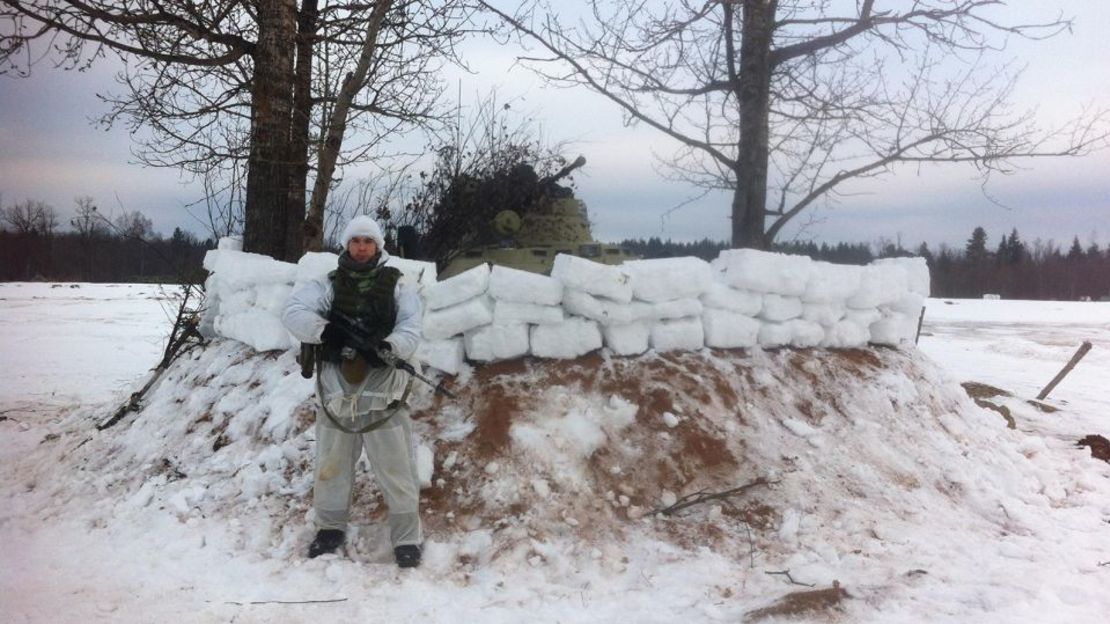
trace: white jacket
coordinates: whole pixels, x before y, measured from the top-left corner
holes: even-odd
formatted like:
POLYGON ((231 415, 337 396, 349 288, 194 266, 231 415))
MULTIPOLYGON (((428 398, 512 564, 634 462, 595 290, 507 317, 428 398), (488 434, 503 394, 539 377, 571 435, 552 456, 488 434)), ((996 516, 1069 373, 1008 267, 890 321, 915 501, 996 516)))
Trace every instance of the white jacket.
MULTIPOLYGON (((359 388, 350 385, 342 378, 337 364, 324 362, 319 382, 322 395, 317 398, 325 405, 339 407, 339 401, 346 398, 348 403, 341 411, 353 419, 372 410, 382 410, 393 400, 400 398, 409 379, 410 374, 391 368, 372 368, 365 383, 357 385, 363 389, 356 398, 351 394, 359 388)), ((334 296, 331 280, 325 276, 305 284, 291 294, 282 316, 283 325, 301 342, 319 345, 334 296)), ((394 353, 405 360, 411 359, 421 339, 422 303, 415 287, 398 283, 394 293, 396 321, 392 331, 385 339, 391 346, 394 353)), ((379 264, 386 264, 389 255, 383 250, 379 264)), ((340 411, 333 409, 333 413, 341 416, 340 411)))

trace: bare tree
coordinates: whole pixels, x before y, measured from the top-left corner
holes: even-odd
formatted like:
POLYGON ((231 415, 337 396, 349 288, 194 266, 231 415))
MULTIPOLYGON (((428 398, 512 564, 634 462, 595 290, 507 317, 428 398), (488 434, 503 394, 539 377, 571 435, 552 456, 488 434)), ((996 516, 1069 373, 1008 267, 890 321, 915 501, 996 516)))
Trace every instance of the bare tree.
MULTIPOLYGON (((326 119, 342 78, 357 61, 366 22, 377 3, 362 3, 283 0, 216 0, 200 3, 184 0, 0 0, 0 59, 0 71, 27 73, 36 59, 51 58, 64 68, 83 68, 108 52, 118 55, 125 65, 120 75, 121 93, 104 97, 112 108, 101 121, 151 129, 151 138, 137 150, 144 164, 179 168, 211 180, 210 189, 226 188, 229 183, 244 183, 242 218, 245 249, 284 259, 297 259, 301 251, 311 148, 323 133, 313 131, 312 119, 326 119), (245 180, 238 177, 238 162, 247 162, 245 180), (58 55, 44 55, 43 46, 53 46, 58 55)), ((435 102, 440 92, 439 61, 454 56, 453 50, 466 10, 461 0, 397 0, 382 26, 385 33, 363 98, 352 104, 352 126, 369 133, 339 161, 339 166, 370 157, 382 137, 437 117, 435 102)))
POLYGON ((11 226, 16 233, 26 235, 47 237, 52 235, 58 226, 57 214, 54 208, 41 201, 29 199, 0 209, 0 218, 11 226))
POLYGON ((548 4, 532 4, 513 14, 479 0, 527 43, 543 51, 524 60, 554 84, 586 86, 617 104, 628 120, 654 128, 680 143, 678 155, 665 163, 674 177, 709 188, 731 191, 732 245, 766 248, 786 223, 820 199, 833 197, 846 181, 880 175, 903 163, 970 163, 983 175, 1012 172, 1015 160, 1031 157, 1081 155, 1107 144, 1106 111, 1088 111, 1064 127, 1041 129, 1030 113, 1013 113, 1008 101, 1018 73, 988 62, 1011 38, 1044 39, 1059 33, 1071 24, 1060 17, 1033 24, 1006 23, 1005 0, 916 0, 912 2, 805 0, 722 0, 628 3, 615 0, 589 0, 589 16, 568 26, 548 4))
POLYGON ((123 237, 132 239, 145 240, 154 233, 152 221, 138 210, 134 211, 121 213, 115 220, 115 227, 117 232, 123 237))
POLYGON ((93 276, 93 263, 98 242, 106 236, 108 231, 106 219, 99 213, 92 197, 85 196, 75 198, 76 208, 76 214, 69 222, 78 235, 78 241, 82 254, 82 272, 84 280, 91 280, 93 276))

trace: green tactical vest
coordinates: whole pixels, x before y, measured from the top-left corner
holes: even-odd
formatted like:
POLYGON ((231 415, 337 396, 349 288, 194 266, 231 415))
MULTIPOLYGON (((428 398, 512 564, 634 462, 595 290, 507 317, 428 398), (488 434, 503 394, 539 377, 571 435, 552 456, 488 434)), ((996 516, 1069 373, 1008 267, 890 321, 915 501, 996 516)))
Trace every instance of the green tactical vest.
MULTIPOLYGON (((394 267, 377 267, 368 271, 356 272, 341 268, 329 273, 334 295, 331 307, 361 321, 364 326, 372 331, 373 345, 384 339, 392 332, 396 322, 395 289, 402 273, 394 267)), ((323 354, 326 361, 339 361, 339 349, 326 346, 323 354)))

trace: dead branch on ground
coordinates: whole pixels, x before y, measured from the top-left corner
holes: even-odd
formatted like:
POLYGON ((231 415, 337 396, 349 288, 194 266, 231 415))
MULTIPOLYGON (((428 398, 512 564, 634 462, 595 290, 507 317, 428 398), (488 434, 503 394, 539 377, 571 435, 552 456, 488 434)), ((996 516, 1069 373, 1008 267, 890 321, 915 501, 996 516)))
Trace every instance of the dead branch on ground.
POLYGON ((803 586, 813 588, 811 587, 815 587, 815 584, 800 582, 794 579, 791 575, 789 569, 781 571, 766 571, 765 574, 770 575, 778 575, 785 576, 791 584, 803 586))
POLYGON ((742 494, 751 489, 760 486, 775 484, 779 481, 770 481, 763 476, 751 482, 731 489, 719 492, 708 492, 704 489, 684 496, 671 505, 653 510, 650 514, 655 515, 660 514, 670 516, 686 508, 712 500, 726 500, 730 497, 742 494))

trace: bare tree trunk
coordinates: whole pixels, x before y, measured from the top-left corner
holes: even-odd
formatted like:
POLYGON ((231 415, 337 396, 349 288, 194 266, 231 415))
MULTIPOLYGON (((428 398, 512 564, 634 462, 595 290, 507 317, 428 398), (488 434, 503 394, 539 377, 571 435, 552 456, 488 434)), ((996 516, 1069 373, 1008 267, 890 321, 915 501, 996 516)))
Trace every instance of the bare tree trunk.
POLYGON ((320 251, 304 247, 307 224, 305 220, 307 178, 309 168, 308 163, 309 131, 312 106, 312 62, 318 18, 318 0, 302 0, 297 22, 296 55, 292 114, 289 147, 290 174, 291 178, 288 203, 288 225, 286 232, 286 248, 299 254, 303 251, 320 251))
POLYGON ((322 247, 323 215, 332 178, 345 131, 348 111, 354 97, 366 82, 367 74, 377 46, 377 40, 384 17, 393 4, 392 0, 377 0, 368 22, 366 36, 356 69, 345 78, 336 100, 336 104, 328 124, 326 137, 319 148, 318 169, 309 210, 304 224, 305 238, 304 249, 309 250, 318 250, 322 247))
POLYGON ((291 172, 288 159, 293 85, 293 57, 296 35, 296 0, 259 0, 258 5, 258 40, 253 55, 255 70, 252 82, 252 112, 251 149, 248 166, 244 232, 244 250, 267 255, 280 260, 297 261, 300 249, 288 249, 286 233, 289 224, 287 204, 289 200, 291 172))
POLYGON ((765 235, 766 193, 768 162, 768 132, 771 74, 770 57, 775 14, 777 6, 776 0, 744 0, 743 6, 738 95, 740 110, 740 132, 736 170, 736 185, 732 205, 732 247, 766 248, 767 243, 765 235))

